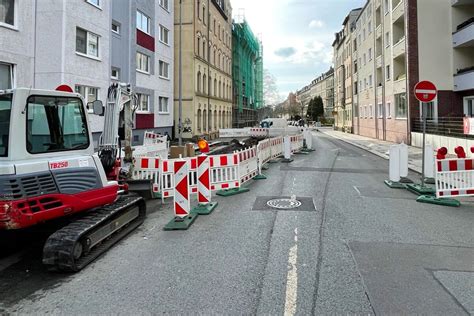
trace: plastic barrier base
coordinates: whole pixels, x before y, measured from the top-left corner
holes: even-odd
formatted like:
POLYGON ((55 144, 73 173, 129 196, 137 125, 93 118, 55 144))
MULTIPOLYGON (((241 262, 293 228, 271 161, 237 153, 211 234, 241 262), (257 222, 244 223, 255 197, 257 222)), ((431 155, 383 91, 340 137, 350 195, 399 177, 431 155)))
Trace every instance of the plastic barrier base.
POLYGON ((436 182, 434 178, 425 178, 425 183, 430 184, 436 184, 436 182))
POLYGON ((272 163, 276 163, 280 162, 280 159, 278 158, 274 159, 273 159, 268 162, 270 163, 274 164, 272 163))
POLYGON ((316 150, 314 149, 303 148, 302 151, 304 152, 311 153, 309 152, 313 152, 316 150))
POLYGON ((269 167, 267 165, 263 165, 262 168, 262 170, 269 170, 269 167))
POLYGON ((406 185, 400 182, 397 182, 389 180, 385 180, 384 183, 389 187, 395 189, 406 189, 406 185))
POLYGON ((208 215, 212 213, 217 206, 219 204, 216 202, 212 202, 205 205, 201 205, 201 204, 197 206, 192 209, 191 213, 201 215, 208 215))
POLYGON ((417 202, 433 204, 437 205, 455 207, 459 207, 461 204, 461 202, 457 200, 453 199, 443 198, 436 198, 435 196, 427 195, 422 195, 417 198, 417 202))
POLYGON ((412 180, 406 177, 401 177, 400 182, 401 183, 409 184, 410 183, 414 183, 412 180))
POLYGON ((216 195, 225 197, 239 194, 251 191, 248 188, 244 187, 240 187, 238 188, 231 189, 225 190, 221 190, 216 193, 216 195))
POLYGON ((266 177, 264 174, 260 174, 256 176, 252 179, 255 180, 263 180, 267 179, 267 175, 266 177))
POLYGON ((176 217, 169 222, 164 228, 165 231, 178 230, 187 230, 192 224, 198 216, 198 214, 191 214, 183 218, 177 217, 176 217))
POLYGON ((434 188, 425 186, 421 186, 420 184, 407 184, 406 186, 409 191, 415 194, 420 195, 432 195, 436 194, 436 190, 434 188))
POLYGON ((290 163, 294 161, 292 158, 286 159, 288 158, 285 158, 280 161, 283 163, 290 163))
POLYGON ((294 154, 301 155, 305 155, 309 154, 309 152, 302 150, 300 151, 294 152, 294 154))

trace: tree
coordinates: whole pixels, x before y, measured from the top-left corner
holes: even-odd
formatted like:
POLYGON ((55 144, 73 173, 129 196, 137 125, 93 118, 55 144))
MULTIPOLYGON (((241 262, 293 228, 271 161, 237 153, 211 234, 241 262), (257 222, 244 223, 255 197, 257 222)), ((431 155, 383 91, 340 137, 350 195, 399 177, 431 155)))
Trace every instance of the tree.
POLYGON ((267 70, 269 69, 264 69, 263 88, 264 97, 264 101, 266 105, 275 105, 281 102, 281 97, 279 93, 275 77, 267 70))
POLYGON ((307 110, 307 115, 306 115, 309 120, 314 121, 316 120, 315 109, 314 104, 315 106, 314 99, 313 97, 309 102, 307 110))
POLYGON ((324 116, 324 110, 323 101, 321 97, 319 96, 317 96, 314 101, 315 105, 314 104, 316 120, 317 122, 320 117, 324 116))

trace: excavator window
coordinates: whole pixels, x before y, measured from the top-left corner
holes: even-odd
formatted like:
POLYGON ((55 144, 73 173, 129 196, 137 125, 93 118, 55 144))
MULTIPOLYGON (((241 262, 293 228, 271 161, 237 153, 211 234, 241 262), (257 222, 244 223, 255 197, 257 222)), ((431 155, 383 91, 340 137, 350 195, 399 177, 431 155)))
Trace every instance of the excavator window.
POLYGON ((0 96, 0 157, 7 157, 8 155, 9 132, 10 124, 10 116, 12 100, 12 94, 5 94, 0 96))
POLYGON ((84 108, 80 99, 76 98, 45 96, 29 96, 27 103, 27 151, 33 154, 62 151, 85 149, 89 147, 89 136, 87 128, 87 121, 84 108))

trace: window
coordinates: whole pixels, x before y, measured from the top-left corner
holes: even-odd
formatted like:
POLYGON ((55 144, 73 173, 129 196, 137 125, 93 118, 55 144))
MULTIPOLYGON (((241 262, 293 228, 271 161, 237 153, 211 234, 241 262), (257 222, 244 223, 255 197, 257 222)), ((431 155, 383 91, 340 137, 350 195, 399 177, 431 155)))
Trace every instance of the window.
POLYGON ((99 58, 99 36, 95 34, 80 28, 76 28, 76 52, 82 54, 89 56, 99 58))
POLYGON ((118 80, 120 79, 120 70, 118 68, 112 67, 111 72, 111 79, 118 80))
POLYGON ((13 0, 0 0, 0 25, 5 24, 13 26, 15 25, 15 1, 13 0))
MULTIPOLYGON (((76 85, 75 88, 75 92, 81 95, 84 99, 87 105, 88 104, 96 100, 98 100, 98 94, 99 88, 95 87, 91 87, 82 85, 76 85)), ((88 113, 93 113, 93 109, 88 109, 88 113)))
POLYGON ((201 73, 202 72, 198 71, 197 76, 197 92, 199 92, 200 94, 201 90, 201 73))
POLYGON ((373 118, 373 109, 372 105, 369 105, 369 114, 370 118, 373 118))
POLYGON ((354 95, 357 95, 358 93, 358 82, 355 82, 354 85, 354 95))
POLYGON ((142 72, 149 73, 150 71, 150 57, 146 55, 139 52, 137 52, 136 59, 136 68, 137 70, 142 72))
POLYGON ((167 45, 169 44, 169 30, 163 26, 161 25, 160 24, 160 28, 159 39, 160 41, 167 45))
POLYGON ((111 29, 113 33, 120 34, 120 24, 114 21, 112 21, 112 24, 111 29))
POLYGON ((3 90, 10 89, 14 88, 14 65, 8 64, 0 63, 0 90, 3 90))
POLYGON ((384 12, 386 15, 389 11, 389 0, 384 0, 384 12))
POLYGON ((386 116, 387 118, 391 118, 391 104, 389 101, 386 105, 386 116))
POLYGON ((364 65, 366 65, 367 61, 366 54, 364 53, 363 57, 364 65))
POLYGON ((356 59, 354 62, 354 74, 357 73, 358 69, 358 64, 356 59))
POLYGON ((372 32, 372 25, 370 20, 368 23, 368 33, 371 34, 372 32))
POLYGON ((372 87, 373 83, 372 85, 372 75, 369 75, 369 87, 372 87))
POLYGON ((82 102, 79 98, 40 96, 30 96, 27 101, 27 149, 29 153, 34 154, 63 151, 77 149, 85 149, 89 147, 89 136, 87 128, 87 120, 82 102), (50 119, 54 117, 58 118, 58 121, 50 119))
POLYGON ((378 117, 379 118, 383 118, 383 105, 384 104, 380 103, 377 105, 378 117))
POLYGON ((474 96, 472 96, 464 98, 464 116, 470 117, 474 117, 474 96))
POLYGON ((396 118, 406 118, 407 116, 406 93, 402 93, 401 94, 397 94, 394 96, 395 98, 396 118))
POLYGON ((372 59, 372 48, 369 48, 368 52, 369 60, 370 62, 372 59))
POLYGON ((164 9, 168 11, 169 9, 169 0, 160 0, 159 2, 160 6, 164 8, 164 9))
MULTIPOLYGON (((0 157, 7 157, 8 155, 9 134, 10 124, 10 116, 13 94, 4 94, 0 96, 0 157)), ((0 88, 1 90, 1 85, 0 88)))
POLYGON ((203 22, 205 26, 207 22, 206 21, 205 7, 204 5, 202 9, 203 21, 203 22))
POLYGON ((197 0, 197 7, 196 5, 197 11, 196 9, 197 13, 197 16, 199 20, 201 20, 200 11, 200 0, 197 0))
POLYGON ((138 106, 137 111, 140 112, 148 112, 150 111, 149 104, 149 95, 143 94, 137 94, 138 100, 138 106))
POLYGON ((165 62, 160 60, 159 63, 159 76, 163 78, 169 79, 169 64, 165 62))
POLYGON ((390 34, 391 33, 387 32, 385 34, 385 44, 386 46, 384 47, 389 47, 390 45, 390 34))
POLYGON ((387 81, 391 80, 391 72, 390 65, 387 65, 386 68, 386 79, 387 81))
MULTIPOLYGON (((430 121, 437 120, 437 100, 434 100, 434 101, 426 103, 425 108, 426 113, 425 113, 427 120, 432 120, 430 121)), ((422 118, 422 106, 423 106, 422 102, 419 103, 420 115, 420 121, 422 118)))
POLYGON ((85 1, 95 6, 100 8, 100 0, 87 0, 85 1))
POLYGON ((162 113, 169 113, 168 106, 168 104, 169 98, 165 97, 159 97, 159 112, 162 113))
POLYGON ((137 9, 136 24, 137 29, 138 29, 148 34, 152 33, 150 31, 151 27, 150 18, 142 12, 138 10, 137 9))

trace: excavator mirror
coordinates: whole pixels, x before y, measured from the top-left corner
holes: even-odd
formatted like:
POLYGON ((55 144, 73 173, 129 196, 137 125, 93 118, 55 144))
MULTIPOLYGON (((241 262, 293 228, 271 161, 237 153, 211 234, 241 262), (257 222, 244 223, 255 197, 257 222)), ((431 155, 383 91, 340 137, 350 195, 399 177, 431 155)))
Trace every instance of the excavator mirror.
POLYGON ((92 106, 93 112, 96 115, 102 116, 104 113, 104 109, 103 104, 101 100, 96 100, 92 102, 90 102, 87 104, 88 108, 91 108, 92 106))

